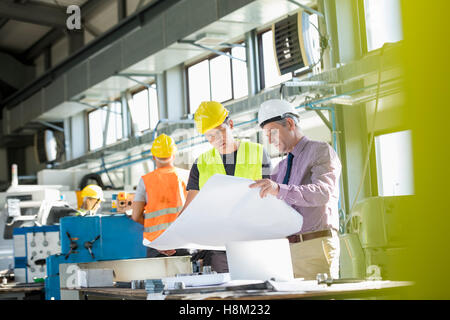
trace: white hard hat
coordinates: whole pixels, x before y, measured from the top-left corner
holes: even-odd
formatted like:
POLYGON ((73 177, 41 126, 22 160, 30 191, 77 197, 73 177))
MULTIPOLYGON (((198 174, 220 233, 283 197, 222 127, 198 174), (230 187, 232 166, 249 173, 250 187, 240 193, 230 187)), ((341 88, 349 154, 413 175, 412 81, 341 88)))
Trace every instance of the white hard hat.
POLYGON ((278 99, 273 99, 265 101, 261 105, 258 114, 258 123, 262 128, 266 123, 283 119, 285 114, 292 114, 297 115, 295 109, 291 104, 286 101, 278 99))
POLYGON ((97 185, 87 185, 81 192, 81 197, 83 200, 86 196, 87 197, 98 199, 101 201, 104 201, 102 188, 97 185))

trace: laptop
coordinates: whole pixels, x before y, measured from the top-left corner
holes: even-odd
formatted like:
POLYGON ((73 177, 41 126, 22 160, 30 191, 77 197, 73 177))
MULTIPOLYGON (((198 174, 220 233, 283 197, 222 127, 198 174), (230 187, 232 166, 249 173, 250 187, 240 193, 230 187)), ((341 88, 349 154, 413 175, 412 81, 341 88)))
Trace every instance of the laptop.
POLYGON ((241 241, 231 242, 226 244, 226 251, 230 276, 232 280, 259 280, 264 281, 268 280, 283 281, 287 281, 295 279, 294 278, 289 243, 285 238, 283 239, 262 240, 248 241, 241 241))

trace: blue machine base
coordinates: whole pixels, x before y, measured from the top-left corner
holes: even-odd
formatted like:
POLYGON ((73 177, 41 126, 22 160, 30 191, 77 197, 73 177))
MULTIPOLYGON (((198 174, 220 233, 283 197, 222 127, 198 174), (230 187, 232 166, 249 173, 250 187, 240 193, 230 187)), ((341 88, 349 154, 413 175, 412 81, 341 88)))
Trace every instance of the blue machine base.
POLYGON ((142 243, 143 237, 143 226, 135 222, 130 218, 122 213, 117 215, 89 216, 85 217, 77 216, 65 217, 60 220, 61 255, 54 255, 47 258, 47 278, 45 279, 46 297, 47 300, 60 300, 60 288, 59 265, 65 263, 83 263, 97 261, 115 260, 145 258, 147 249, 142 243), (92 242, 91 252, 85 247, 88 242, 92 242))

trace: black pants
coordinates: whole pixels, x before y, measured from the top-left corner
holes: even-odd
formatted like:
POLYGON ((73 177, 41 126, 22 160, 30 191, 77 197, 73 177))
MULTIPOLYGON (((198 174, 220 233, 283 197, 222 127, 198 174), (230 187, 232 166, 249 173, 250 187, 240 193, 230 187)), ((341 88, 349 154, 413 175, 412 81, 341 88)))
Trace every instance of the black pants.
MULTIPOLYGON (((147 252, 146 254, 147 258, 166 257, 168 256, 166 255, 161 253, 157 250, 153 248, 147 247, 147 252)), ((190 254, 188 250, 186 249, 176 249, 176 253, 171 256, 189 256, 190 254)))
POLYGON ((202 259, 203 261, 203 266, 211 266, 212 271, 216 271, 218 273, 225 273, 229 272, 227 261, 226 251, 206 250, 199 250, 192 258, 193 262, 194 261, 202 259))

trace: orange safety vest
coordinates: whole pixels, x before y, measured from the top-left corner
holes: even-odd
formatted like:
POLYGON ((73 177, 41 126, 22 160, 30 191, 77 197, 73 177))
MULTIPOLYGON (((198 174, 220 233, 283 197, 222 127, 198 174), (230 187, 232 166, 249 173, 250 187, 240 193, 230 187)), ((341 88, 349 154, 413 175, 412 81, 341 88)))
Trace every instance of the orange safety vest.
POLYGON ((174 167, 163 167, 155 170, 143 176, 142 177, 145 186, 147 197, 147 202, 144 208, 144 238, 150 241, 154 240, 158 237, 175 221, 183 207, 187 195, 185 183, 179 177, 174 167))

